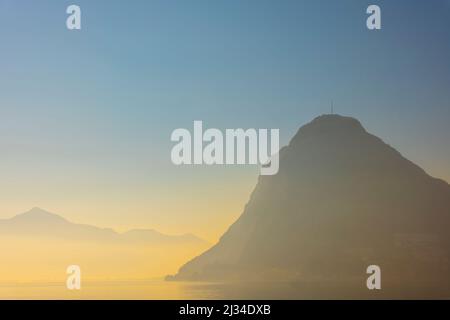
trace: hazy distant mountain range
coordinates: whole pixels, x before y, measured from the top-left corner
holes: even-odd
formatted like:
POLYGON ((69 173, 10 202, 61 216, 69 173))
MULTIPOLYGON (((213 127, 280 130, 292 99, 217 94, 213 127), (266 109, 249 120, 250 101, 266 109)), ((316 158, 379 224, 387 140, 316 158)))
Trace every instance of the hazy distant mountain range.
POLYGON ((373 264, 381 266, 383 278, 383 288, 396 286, 400 291, 410 285, 421 284, 433 292, 440 291, 450 297, 450 187, 446 182, 434 178, 377 137, 368 133, 356 119, 337 115, 324 115, 301 127, 288 146, 280 150, 280 172, 274 176, 261 176, 240 218, 232 225, 215 246, 184 265, 175 276, 169 276, 168 280, 264 280, 321 281, 326 284, 335 281, 355 280, 358 285, 365 286, 367 266, 373 264))
POLYGON ((181 263, 205 250, 210 246, 207 242, 191 234, 179 235, 166 235, 154 230, 144 229, 137 229, 122 233, 112 230, 89 225, 72 223, 60 216, 38 208, 34 208, 29 211, 15 216, 9 219, 0 219, 0 251, 2 259, 0 266, 0 283, 17 281, 22 282, 43 282, 52 281, 65 284, 66 268, 73 264, 79 265, 82 270, 84 279, 97 280, 118 280, 145 279, 161 277, 169 272, 175 272, 181 263))
POLYGON ((0 219, 0 236, 8 236, 34 238, 38 239, 47 238, 55 238, 70 241, 81 241, 114 244, 156 245, 173 244, 182 244, 203 245, 207 243, 204 240, 192 234, 177 235, 167 235, 151 229, 134 229, 123 233, 119 233, 107 228, 101 228, 89 225, 72 223, 60 216, 46 211, 39 208, 34 208, 29 211, 15 216, 9 219, 0 219))

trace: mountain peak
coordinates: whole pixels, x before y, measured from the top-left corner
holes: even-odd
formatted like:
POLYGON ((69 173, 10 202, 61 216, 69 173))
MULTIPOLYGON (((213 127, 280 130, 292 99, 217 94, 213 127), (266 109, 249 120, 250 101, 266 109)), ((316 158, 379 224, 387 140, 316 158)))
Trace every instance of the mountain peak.
POLYGON ((315 136, 326 134, 346 134, 365 133, 366 131, 362 125, 357 119, 350 117, 334 114, 325 114, 315 118, 310 122, 300 128, 297 133, 292 140, 294 142, 302 137, 315 136))
POLYGON ((407 293, 410 283, 419 279, 428 279, 441 283, 441 279, 448 279, 450 244, 448 229, 450 222, 450 187, 429 176, 421 169, 379 138, 367 132, 357 119, 336 115, 322 115, 301 127, 288 146, 280 150, 280 171, 276 176, 260 178, 241 216, 233 223, 215 246, 182 266, 176 276, 168 279, 173 280, 226 281, 264 280, 273 279, 279 281, 318 281, 319 285, 333 283, 337 279, 346 279, 342 290, 348 290, 347 284, 362 275, 371 260, 390 267, 389 273, 396 286, 402 286, 407 293), (436 260, 421 258, 431 253, 436 260), (442 260, 442 269, 435 268, 442 260))
POLYGON ((12 220, 26 220, 32 222, 40 223, 57 222, 67 222, 67 220, 56 214, 47 211, 38 207, 34 207, 28 211, 21 214, 19 214, 12 218, 12 220))
POLYGON ((41 213, 46 212, 44 213, 49 213, 49 212, 39 207, 34 207, 32 208, 28 211, 27 212, 41 213))
POLYGON ((321 125, 331 125, 350 126, 362 128, 362 126, 360 122, 355 118, 347 116, 345 116, 337 114, 323 114, 313 119, 310 123, 310 124, 321 125))

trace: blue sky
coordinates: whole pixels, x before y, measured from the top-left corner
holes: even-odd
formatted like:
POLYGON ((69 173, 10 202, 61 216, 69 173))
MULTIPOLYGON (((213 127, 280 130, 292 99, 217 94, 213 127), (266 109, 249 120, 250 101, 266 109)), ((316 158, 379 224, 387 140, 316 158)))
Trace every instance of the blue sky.
MULTIPOLYGON (((145 223, 168 224, 161 216, 160 210, 172 211, 162 204, 170 193, 183 193, 193 181, 211 186, 224 179, 233 184, 246 185, 238 192, 251 190, 258 174, 255 168, 174 169, 170 161, 170 134, 176 127, 192 128, 192 120, 203 120, 206 127, 227 128, 280 128, 282 144, 286 144, 300 126, 318 115, 329 112, 330 99, 334 100, 336 113, 357 117, 369 131, 379 136, 432 174, 450 180, 450 129, 450 2, 445 0, 426 1, 412 0, 380 1, 345 0, 275 1, 235 1, 21 1, 0 0, 0 148, 3 160, 0 169, 3 180, 0 190, 8 199, 0 210, 0 217, 37 204, 74 214, 96 204, 96 218, 84 215, 79 219, 121 225, 120 212, 137 210, 127 204, 149 200, 140 209, 147 212, 145 223), (365 27, 366 9, 369 4, 379 4, 382 10, 382 31, 370 31, 365 27), (66 6, 76 4, 82 8, 82 31, 68 31, 65 26, 66 6), (113 197, 115 201, 116 213, 107 204, 113 197), (85 203, 85 207, 75 207, 76 202, 85 203), (160 205, 152 209, 152 203, 160 201, 160 205)), ((231 191, 219 189, 214 199, 222 199, 220 193, 235 197, 231 191)), ((141 215, 128 217, 132 223, 140 224, 141 215)))

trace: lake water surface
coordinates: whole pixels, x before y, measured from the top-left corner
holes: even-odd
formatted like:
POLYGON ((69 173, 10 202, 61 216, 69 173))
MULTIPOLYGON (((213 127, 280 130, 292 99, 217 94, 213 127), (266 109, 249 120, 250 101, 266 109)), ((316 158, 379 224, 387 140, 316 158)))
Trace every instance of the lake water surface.
POLYGON ((384 298, 395 299, 437 298, 444 299, 450 298, 445 291, 440 293, 434 289, 425 287, 415 287, 398 289, 388 288, 382 290, 370 291, 365 286, 354 283, 350 286, 344 286, 340 284, 301 282, 291 283, 286 282, 220 283, 192 282, 170 282, 162 280, 138 280, 134 281, 83 281, 81 290, 68 290, 64 283, 0 283, 0 299, 102 299, 175 300, 240 299, 255 299, 259 300, 270 299, 376 299, 384 298))

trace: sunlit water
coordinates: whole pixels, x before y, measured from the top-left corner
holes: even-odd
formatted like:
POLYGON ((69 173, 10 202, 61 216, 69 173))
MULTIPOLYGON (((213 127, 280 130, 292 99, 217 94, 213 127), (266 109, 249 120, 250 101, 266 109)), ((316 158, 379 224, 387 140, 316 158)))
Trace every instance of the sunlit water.
POLYGON ((97 282, 87 281, 83 282, 81 290, 68 290, 64 284, 58 283, 20 283, 0 284, 0 299, 137 299, 141 300, 184 299, 292 299, 304 299, 311 298, 311 292, 286 283, 249 283, 243 284, 235 283, 231 284, 196 282, 170 282, 162 280, 141 280, 137 281, 105 281, 97 282))
POLYGON ((400 298, 404 299, 419 298, 432 298, 449 299, 448 293, 438 293, 429 291, 426 287, 397 290, 389 289, 380 290, 375 292, 367 290, 364 286, 360 286, 355 290, 354 286, 350 289, 324 283, 288 283, 284 282, 238 283, 229 284, 197 282, 169 282, 162 280, 140 280, 138 281, 107 281, 97 282, 87 281, 83 282, 81 290, 68 290, 64 283, 0 283, 0 299, 115 299, 158 300, 167 300, 190 299, 194 300, 215 299, 333 299, 359 299, 400 298))
POLYGON ((194 284, 190 283, 173 282, 169 282, 161 280, 142 280, 140 281, 112 281, 90 282, 83 282, 81 290, 68 290, 64 283, 22 283, 0 284, 0 299, 146 299, 212 299, 219 298, 214 291, 207 285, 203 283, 194 284))

